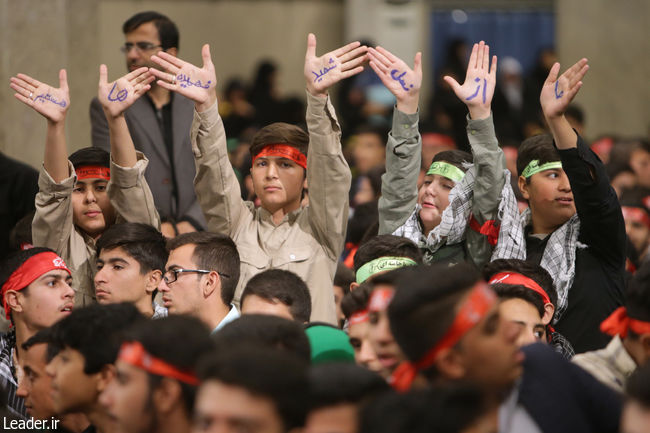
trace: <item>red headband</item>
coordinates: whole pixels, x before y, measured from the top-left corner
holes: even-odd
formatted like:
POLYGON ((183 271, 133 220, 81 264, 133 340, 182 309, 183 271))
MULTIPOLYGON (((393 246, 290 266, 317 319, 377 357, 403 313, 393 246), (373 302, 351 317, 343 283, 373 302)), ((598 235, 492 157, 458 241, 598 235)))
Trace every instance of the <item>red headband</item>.
POLYGON ((622 212, 625 220, 630 220, 634 222, 639 222, 643 224, 650 229, 650 218, 647 213, 642 208, 636 207, 626 206, 622 206, 622 212))
POLYGON ((606 319, 601 323, 600 327, 601 331, 612 336, 619 335, 624 339, 627 335, 628 331, 631 330, 638 334, 650 334, 650 322, 647 322, 628 317, 626 307, 619 307, 606 319))
POLYGON ((146 352, 142 344, 136 341, 124 342, 121 347, 119 352, 118 359, 153 374, 165 377, 169 377, 194 386, 200 384, 194 372, 183 371, 161 359, 155 357, 146 352))
POLYGON ((532 290, 541 295, 545 304, 551 303, 550 297, 547 293, 540 285, 530 278, 518 273, 512 272, 502 272, 494 275, 489 282, 489 284, 501 283, 515 285, 522 285, 532 290))
POLYGON ((30 285, 34 281, 42 275, 52 270, 61 269, 71 274, 71 272, 67 267, 63 259, 53 252, 48 251, 36 254, 25 261, 13 272, 2 287, 2 300, 7 320, 10 320, 10 308, 5 299, 5 295, 7 291, 12 290, 19 291, 30 285))
POLYGON ((305 155, 296 148, 286 144, 278 143, 276 144, 270 144, 264 147, 253 159, 253 163, 258 158, 271 156, 285 158, 291 160, 306 170, 307 168, 307 159, 305 155))
POLYGON ((372 293, 368 305, 368 312, 378 312, 385 311, 390 303, 394 295, 395 290, 386 288, 384 289, 375 289, 372 293))
POLYGON ((472 289, 470 294, 461 305, 459 311, 450 327, 440 340, 419 360, 413 363, 407 362, 402 363, 395 371, 389 380, 390 384, 398 391, 403 392, 408 391, 419 370, 425 369, 432 365, 441 351, 454 346, 463 336, 480 322, 486 314, 494 305, 497 299, 495 294, 485 283, 481 281, 472 289))
POLYGON ((369 310, 365 309, 356 312, 351 315, 349 319, 349 326, 353 325, 366 322, 369 320, 368 311, 369 310))
POLYGON ((90 165, 77 168, 75 171, 77 176, 77 180, 83 180, 91 178, 97 178, 106 180, 110 180, 110 170, 108 167, 100 166, 94 166, 90 165))

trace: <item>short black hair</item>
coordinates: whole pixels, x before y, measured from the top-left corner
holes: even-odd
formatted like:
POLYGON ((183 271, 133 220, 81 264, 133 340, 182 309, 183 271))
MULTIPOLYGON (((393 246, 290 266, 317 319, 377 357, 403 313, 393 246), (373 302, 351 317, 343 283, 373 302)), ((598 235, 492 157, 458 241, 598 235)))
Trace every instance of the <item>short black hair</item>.
POLYGON ((361 414, 360 433, 390 433, 397 432, 420 433, 457 433, 463 431, 480 419, 485 412, 485 406, 483 396, 477 388, 466 385, 446 385, 426 389, 414 390, 405 394, 387 393, 377 398, 364 407, 361 414))
POLYGON ((308 399, 303 397, 308 395, 309 385, 307 368, 308 364, 299 358, 285 351, 250 345, 241 345, 224 351, 217 351, 201 360, 198 370, 200 379, 202 383, 214 380, 228 385, 241 388, 260 397, 267 398, 273 403, 278 414, 283 423, 284 431, 289 431, 304 425, 308 407, 308 399))
POLYGON ((412 259, 418 264, 422 263, 422 254, 417 245, 407 238, 399 236, 389 235, 379 235, 370 239, 359 247, 354 257, 354 267, 355 273, 363 265, 375 259, 389 256, 404 257, 412 259))
POLYGON ((163 50, 166 50, 170 48, 179 48, 179 32, 175 23, 166 16, 154 11, 148 11, 135 14, 124 23, 122 29, 125 35, 133 31, 143 24, 150 22, 153 22, 158 32, 158 36, 163 50))
POLYGON ((251 295, 255 295, 270 302, 274 302, 278 301, 287 306, 291 315, 296 322, 303 323, 308 323, 311 315, 311 297, 309 289, 304 281, 297 275, 290 271, 279 269, 268 269, 252 277, 247 283, 242 293, 240 303, 242 308, 247 297, 251 295))
MULTIPOLYGON (((475 267, 467 263, 460 263, 451 267, 441 264, 413 267, 397 283, 395 294, 388 308, 388 312, 391 331, 396 341, 408 359, 415 362, 421 359, 443 336, 451 325, 456 315, 456 306, 468 292, 477 282, 482 280, 481 275, 475 267)), ((430 379, 436 375, 435 366, 422 371, 430 379)))
POLYGON ((491 285, 492 290, 494 290, 500 300, 517 299, 523 300, 533 305, 539 314, 541 319, 544 315, 545 311, 544 306, 544 302, 540 294, 523 285, 515 284, 496 283, 491 285))
POLYGON ((637 402, 647 410, 650 410, 650 363, 646 363, 646 364, 637 368, 627 380, 625 389, 627 397, 637 402))
POLYGON ((37 332, 24 342, 21 346, 23 350, 29 350, 32 346, 45 343, 49 344, 52 340, 52 334, 53 336, 52 328, 44 328, 37 332))
POLYGON ((167 248, 170 252, 184 245, 191 244, 195 246, 192 259, 200 269, 215 271, 219 272, 221 283, 221 298, 224 305, 229 305, 233 300, 240 274, 240 257, 236 246, 232 239, 226 235, 217 233, 205 232, 193 232, 180 235, 168 241, 167 248))
POLYGON ((276 122, 266 126, 261 129, 253 136, 249 150, 252 159, 263 150, 263 148, 270 144, 283 143, 296 149, 306 156, 308 155, 309 143, 309 134, 298 126, 282 122, 276 122))
POLYGON ((356 312, 366 309, 373 289, 373 284, 369 281, 363 281, 356 289, 351 291, 344 296, 341 302, 341 308, 344 315, 348 320, 356 312))
POLYGON ((310 383, 310 398, 312 410, 345 403, 363 403, 391 389, 383 378, 377 374, 360 366, 351 363, 331 362, 312 366, 309 373, 310 383))
MULTIPOLYGON (((116 248, 121 248, 132 258, 137 261, 140 266, 140 274, 143 275, 154 270, 160 270, 164 275, 168 253, 166 247, 166 238, 155 228, 149 225, 141 223, 124 223, 111 226, 105 231, 96 243, 97 256, 98 260, 102 250, 112 250, 116 248)), ((152 293, 152 298, 156 296, 157 290, 152 293)))
POLYGON ((340 261, 337 263, 337 267, 332 285, 341 287, 343 290, 343 294, 344 296, 349 292, 350 284, 355 281, 354 272, 340 261))
POLYGON ((242 344, 250 344, 270 347, 292 353, 306 362, 311 360, 311 347, 303 326, 295 321, 275 316, 258 314, 249 314, 227 324, 212 336, 218 349, 227 350, 235 345, 242 344))
MULTIPOLYGON (((628 316, 641 321, 650 322, 650 262, 645 262, 637 271, 629 282, 626 292, 626 307, 628 316)), ((628 334, 631 338, 638 338, 638 334, 629 329, 628 334)))
POLYGON ((98 147, 85 147, 73 152, 68 159, 73 165, 75 169, 86 166, 98 166, 110 168, 110 153, 98 147))
POLYGON ((453 165, 458 168, 464 172, 468 170, 467 164, 473 163, 473 155, 467 152, 459 150, 450 150, 437 153, 432 159, 432 163, 440 161, 443 161, 453 165))
POLYGON ((514 272, 529 278, 535 282, 545 291, 553 305, 557 306, 557 292, 554 285, 553 279, 546 269, 535 263, 528 261, 516 259, 498 259, 486 264, 483 268, 483 275, 485 280, 488 281, 495 275, 502 272, 514 272))
MULTIPOLYGON (((136 341, 141 343, 147 353, 166 362, 183 371, 194 372, 196 368, 197 359, 213 350, 214 344, 209 335, 210 331, 203 322, 196 318, 185 315, 171 315, 157 320, 147 320, 136 324, 126 333, 125 341, 136 341)), ((197 387, 183 382, 179 381, 182 393, 182 401, 189 417, 192 413, 197 387)), ((156 389, 163 377, 148 372, 150 379, 150 389, 156 389)))
MULTIPOLYGON (((538 160, 540 165, 550 162, 560 161, 560 156, 554 144, 553 138, 548 134, 540 134, 526 139, 522 142, 519 148, 516 165, 519 176, 522 176, 525 169, 532 160, 538 160)), ((530 178, 526 178, 526 182, 530 182, 530 178)))
POLYGON ((91 374, 99 372, 104 366, 115 362, 120 347, 124 339, 125 330, 139 321, 147 320, 132 303, 118 303, 117 304, 103 305, 96 304, 73 310, 71 314, 59 321, 53 326, 51 339, 48 349, 51 357, 67 347, 77 351, 84 357, 84 373, 91 374))

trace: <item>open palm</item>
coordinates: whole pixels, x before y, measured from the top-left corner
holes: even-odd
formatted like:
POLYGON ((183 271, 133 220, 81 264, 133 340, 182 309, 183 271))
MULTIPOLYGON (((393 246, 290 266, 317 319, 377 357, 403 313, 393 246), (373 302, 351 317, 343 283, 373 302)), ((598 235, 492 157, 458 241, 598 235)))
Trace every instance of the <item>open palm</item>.
POLYGON ((582 79, 588 71, 587 59, 583 58, 566 71, 558 78, 560 67, 560 63, 555 63, 551 69, 540 94, 540 102, 544 115, 549 118, 561 116, 566 110, 568 106, 574 98, 582 85, 582 79))
POLYGON ((396 98, 399 104, 400 102, 407 103, 412 100, 415 105, 414 109, 417 109, 417 107, 422 79, 421 52, 415 54, 413 70, 403 61, 384 48, 378 46, 377 48, 369 48, 368 56, 370 60, 369 65, 381 80, 384 85, 396 98))
POLYGON ((10 79, 10 87, 17 92, 14 95, 17 99, 29 106, 49 120, 56 123, 64 120, 70 104, 69 91, 67 80, 67 75, 65 69, 61 69, 59 73, 59 88, 54 88, 47 84, 41 82, 25 74, 20 74, 10 79))
POLYGON ((145 67, 140 68, 127 74, 115 81, 108 83, 107 78, 108 73, 106 65, 100 65, 100 76, 98 92, 98 98, 103 107, 111 116, 115 117, 121 114, 128 108, 141 96, 151 88, 150 84, 155 78, 149 73, 149 69, 145 67))

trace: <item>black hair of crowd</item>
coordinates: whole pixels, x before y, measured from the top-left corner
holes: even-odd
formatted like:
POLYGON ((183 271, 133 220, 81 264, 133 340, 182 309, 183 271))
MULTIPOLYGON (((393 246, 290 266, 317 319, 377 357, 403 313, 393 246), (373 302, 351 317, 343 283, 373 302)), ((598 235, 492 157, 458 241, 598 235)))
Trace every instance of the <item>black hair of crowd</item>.
MULTIPOLYGON (((166 362, 183 371, 195 371, 197 360, 202 356, 207 354, 214 348, 214 344, 209 335, 210 331, 203 322, 196 318, 184 315, 171 315, 160 319, 143 321, 130 328, 126 333, 124 341, 136 341, 141 343, 147 353, 166 362)), ((197 387, 183 382, 179 381, 184 407, 189 417, 192 412, 196 395, 197 387)), ((156 389, 164 377, 148 373, 150 390, 156 389)))
POLYGON ((420 265, 422 262, 422 254, 419 248, 410 240, 401 236, 387 235, 379 235, 372 238, 360 246, 354 258, 354 268, 355 272, 366 263, 378 258, 390 256, 403 257, 410 258, 420 265))
POLYGON ((533 305, 541 317, 543 317, 545 312, 544 305, 541 295, 523 285, 515 284, 496 283, 491 285, 491 287, 496 293, 500 300, 519 299, 523 300, 533 305))
POLYGON ((179 48, 179 32, 176 24, 166 16, 154 11, 146 11, 135 14, 124 23, 122 29, 123 33, 126 34, 130 33, 135 30, 143 24, 150 22, 153 22, 158 32, 158 35, 162 49, 166 50, 170 48, 179 48))
POLYGON ((241 295, 240 304, 243 309, 246 298, 251 295, 255 295, 265 300, 272 302, 278 301, 287 306, 291 315, 296 322, 301 323, 308 323, 311 315, 311 296, 308 288, 305 282, 297 275, 290 271, 278 269, 268 269, 252 277, 247 283, 241 295))
POLYGON ((262 347, 242 344, 225 350, 218 350, 202 359, 199 364, 198 371, 200 381, 204 384, 214 381, 231 386, 241 388, 259 397, 266 398, 271 401, 283 423, 283 431, 289 431, 304 425, 309 405, 308 399, 298 397, 309 395, 308 363, 294 355, 285 351, 271 349, 267 347, 262 347))
POLYGON ((110 168, 110 153, 98 147, 86 147, 73 152, 68 159, 73 165, 75 169, 86 166, 98 166, 110 168))
MULTIPOLYGON (((532 262, 516 259, 498 259, 486 264, 483 268, 483 276, 487 282, 495 275, 502 272, 515 272, 531 279, 539 285, 547 294, 552 304, 556 307, 557 301, 557 293, 551 275, 542 267, 532 262)), ((537 294, 541 300, 541 295, 537 294)))
MULTIPOLYGON (((626 290, 626 300, 625 302, 628 316, 632 317, 638 320, 650 322, 650 262, 646 262, 639 268, 630 281, 626 290)), ((632 338, 638 338, 638 334, 631 330, 627 334, 632 338)))
POLYGON ((303 326, 297 322, 276 316, 259 314, 248 314, 242 316, 238 319, 227 324, 216 333, 212 337, 218 349, 225 351, 238 344, 249 344, 272 348, 289 352, 306 362, 310 362, 311 356, 311 347, 303 326))
POLYGON ((444 151, 438 153, 433 157, 432 162, 443 161, 453 165, 458 168, 465 172, 469 169, 465 166, 468 164, 473 163, 473 155, 467 152, 459 150, 450 150, 444 151))
MULTIPOLYGON (((548 134, 541 134, 525 139, 520 145, 516 164, 518 174, 520 177, 525 169, 532 160, 538 160, 540 165, 550 162, 559 161, 560 159, 559 153, 555 147, 552 136, 548 134)), ((530 183, 530 177, 525 182, 530 183)))
POLYGON ((367 369, 351 363, 333 362, 311 366, 309 373, 311 410, 333 406, 344 403, 363 404, 383 393, 391 390, 386 381, 379 375, 367 369))
POLYGON ((167 248, 170 252, 184 245, 192 244, 195 247, 192 259, 199 269, 218 271, 220 273, 221 285, 221 298, 224 305, 229 306, 234 298, 236 287, 239 280, 240 272, 240 257, 236 246, 232 239, 226 235, 208 232, 193 232, 180 235, 168 241, 167 248))
MULTIPOLYGON (((408 273, 398 280, 394 296, 388 308, 388 312, 391 331, 396 341, 410 361, 416 362, 424 356, 444 335, 454 320, 458 303, 477 282, 482 280, 480 273, 472 264, 461 263, 451 267, 441 264, 426 266, 410 267, 408 273)), ((422 371, 430 380, 438 374, 434 366, 422 371)))
POLYGON ((48 358, 52 358, 62 350, 69 348, 77 351, 84 357, 84 373, 89 375, 99 372, 105 366, 115 362, 120 347, 124 339, 125 331, 131 326, 147 320, 132 303, 119 303, 118 304, 102 305, 97 304, 73 310, 69 315, 58 322, 51 328, 52 332, 51 338, 48 348, 48 358))
POLYGON ((344 295, 350 291, 349 288, 351 283, 355 281, 355 276, 353 271, 349 268, 339 261, 337 264, 337 267, 334 278, 333 285, 341 287, 344 295))
POLYGON ((373 289, 373 286, 370 281, 364 281, 354 290, 348 292, 343 298, 341 302, 341 308, 344 315, 348 320, 356 312, 366 309, 368 305, 369 299, 373 289))

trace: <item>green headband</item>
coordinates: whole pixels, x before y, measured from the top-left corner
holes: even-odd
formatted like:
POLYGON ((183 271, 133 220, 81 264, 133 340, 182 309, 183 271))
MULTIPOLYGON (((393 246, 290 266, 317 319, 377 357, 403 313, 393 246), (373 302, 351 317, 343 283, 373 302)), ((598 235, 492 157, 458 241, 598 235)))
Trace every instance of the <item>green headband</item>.
POLYGON ((436 174, 447 178, 455 182, 459 182, 465 176, 465 172, 453 165, 446 162, 441 161, 437 161, 432 163, 426 175, 434 175, 436 174))
POLYGON ((414 266, 418 264, 415 261, 406 257, 392 257, 389 256, 385 257, 381 257, 370 261, 361 266, 356 273, 356 281, 359 285, 375 274, 379 272, 387 271, 396 269, 407 266, 414 266))
POLYGON ((522 176, 525 178, 529 178, 533 175, 542 171, 553 169, 562 169, 562 161, 555 161, 544 163, 546 164, 539 165, 539 160, 531 160, 530 162, 523 171, 522 176))

